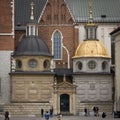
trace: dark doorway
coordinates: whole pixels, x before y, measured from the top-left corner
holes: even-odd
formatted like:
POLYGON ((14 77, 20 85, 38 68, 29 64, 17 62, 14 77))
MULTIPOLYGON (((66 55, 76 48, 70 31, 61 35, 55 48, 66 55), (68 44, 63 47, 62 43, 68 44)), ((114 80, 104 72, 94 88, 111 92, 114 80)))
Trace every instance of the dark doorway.
POLYGON ((60 112, 69 112, 69 95, 67 94, 64 94, 60 95, 60 112))

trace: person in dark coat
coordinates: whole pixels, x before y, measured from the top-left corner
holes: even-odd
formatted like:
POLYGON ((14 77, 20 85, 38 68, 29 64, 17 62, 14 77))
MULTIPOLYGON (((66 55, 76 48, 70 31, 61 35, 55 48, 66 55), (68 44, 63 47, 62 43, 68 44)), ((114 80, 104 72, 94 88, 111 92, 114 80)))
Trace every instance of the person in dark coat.
POLYGON ((50 115, 52 118, 53 114, 53 107, 51 107, 50 111, 50 115))
POLYGON ((94 106, 93 108, 94 116, 96 116, 96 107, 94 106))
POLYGON ((41 117, 43 117, 44 113, 44 109, 41 109, 41 117))
POLYGON ((84 109, 85 115, 86 117, 87 115, 87 108, 84 109))
POLYGON ((5 113, 5 120, 9 120, 9 112, 7 110, 5 113))
POLYGON ((104 111, 102 114, 102 118, 105 118, 106 117, 106 113, 104 111))

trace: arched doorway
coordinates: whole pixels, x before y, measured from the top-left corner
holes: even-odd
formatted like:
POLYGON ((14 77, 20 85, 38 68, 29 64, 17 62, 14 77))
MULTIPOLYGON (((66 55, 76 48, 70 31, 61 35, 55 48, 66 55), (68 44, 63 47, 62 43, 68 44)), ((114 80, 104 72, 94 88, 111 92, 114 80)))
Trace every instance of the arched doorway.
POLYGON ((68 94, 63 94, 61 95, 60 96, 60 112, 69 112, 69 98, 70 98, 68 94))

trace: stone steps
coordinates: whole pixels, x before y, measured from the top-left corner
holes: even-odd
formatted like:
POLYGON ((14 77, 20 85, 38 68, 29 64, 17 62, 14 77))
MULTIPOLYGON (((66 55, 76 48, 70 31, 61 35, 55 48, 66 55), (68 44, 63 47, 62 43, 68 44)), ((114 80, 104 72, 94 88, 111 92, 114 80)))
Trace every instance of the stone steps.
POLYGON ((99 108, 99 113, 105 112, 108 113, 112 113, 112 110, 113 106, 112 102, 99 102, 95 103, 80 103, 79 112, 79 114, 84 114, 84 108, 86 107, 89 111, 92 115, 93 113, 93 107, 95 106, 99 108))
POLYGON ((44 111, 45 111, 49 110, 50 106, 49 107, 49 103, 12 103, 4 105, 4 111, 9 111, 10 115, 32 115, 30 116, 40 115, 40 112, 43 107, 44 111))

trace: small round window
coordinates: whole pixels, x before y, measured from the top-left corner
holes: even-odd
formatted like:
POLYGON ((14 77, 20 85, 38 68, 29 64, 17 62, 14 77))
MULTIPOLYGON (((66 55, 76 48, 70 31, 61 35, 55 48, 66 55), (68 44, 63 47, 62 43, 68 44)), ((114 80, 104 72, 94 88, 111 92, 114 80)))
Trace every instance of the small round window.
POLYGON ((20 60, 16 60, 16 66, 17 68, 21 68, 22 66, 22 62, 20 60))
POLYGON ((78 69, 81 70, 82 68, 82 63, 80 62, 78 62, 78 69))
POLYGON ((49 68, 50 67, 50 63, 49 60, 45 60, 43 64, 44 68, 49 68))
POLYGON ((96 62, 94 61, 89 61, 88 63, 88 67, 91 69, 95 69, 96 67, 96 62))
POLYGON ((35 59, 31 59, 29 62, 29 67, 33 68, 37 67, 37 61, 35 59))

